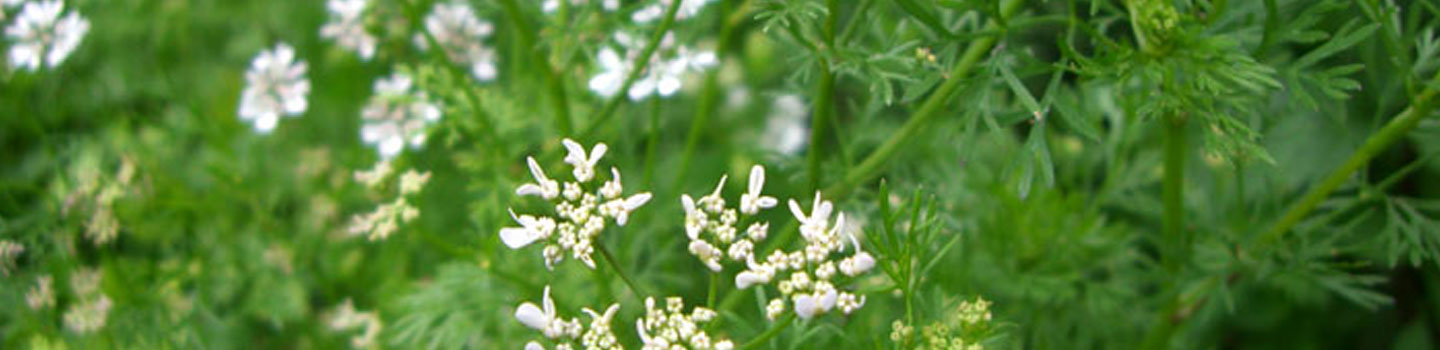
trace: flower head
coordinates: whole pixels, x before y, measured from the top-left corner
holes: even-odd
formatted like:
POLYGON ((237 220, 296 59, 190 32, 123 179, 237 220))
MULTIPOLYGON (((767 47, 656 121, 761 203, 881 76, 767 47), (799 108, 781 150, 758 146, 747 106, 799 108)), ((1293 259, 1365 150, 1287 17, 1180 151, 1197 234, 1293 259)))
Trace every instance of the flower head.
MULTIPOLYGON (((767 235, 769 225, 765 222, 750 222, 743 233, 737 229, 742 223, 748 221, 762 209, 773 207, 777 199, 762 194, 764 178, 764 168, 758 164, 751 168, 748 190, 741 196, 739 210, 726 207, 726 202, 720 195, 728 176, 723 176, 713 191, 697 200, 687 194, 680 197, 686 215, 685 226, 687 236, 691 241, 688 250, 713 271, 718 272, 723 270, 722 259, 727 257, 734 262, 753 261, 752 256, 755 244, 767 235)), ((762 278, 764 274, 745 274, 737 275, 737 284, 747 285, 762 278)))
POLYGON ((39 69, 42 65, 52 68, 60 65, 78 46, 90 28, 89 22, 74 11, 68 13, 61 17, 64 5, 61 1, 52 0, 48 1, 34 1, 25 3, 18 16, 10 26, 5 29, 6 36, 13 40, 9 50, 9 59, 12 67, 29 70, 39 69))
POLYGON ((255 130, 263 134, 271 131, 276 127, 281 116, 295 117, 304 112, 308 106, 307 97, 312 86, 306 77, 307 64, 302 61, 296 61, 294 48, 284 43, 279 43, 273 49, 263 51, 252 60, 250 69, 246 74, 247 85, 242 94, 238 114, 241 119, 252 123, 255 130))
POLYGON ((18 243, 8 240, 0 240, 0 276, 8 276, 10 272, 15 266, 15 261, 25 250, 24 246, 18 243))
POLYGON ((432 39, 453 63, 468 66, 472 75, 479 81, 490 81, 496 77, 495 52, 482 42, 494 32, 492 23, 479 19, 470 5, 458 2, 436 4, 432 10, 424 19, 426 33, 418 34, 414 37, 415 45, 423 50, 428 50, 432 39))
POLYGON ((417 148, 424 144, 429 125, 439 120, 441 115, 439 106, 431 102, 423 91, 412 90, 412 79, 404 73, 396 73, 387 78, 376 81, 374 85, 374 93, 361 113, 363 121, 361 132, 362 141, 377 147, 382 158, 387 159, 399 154, 408 145, 417 148))
MULTIPOLYGON (((661 0, 646 6, 632 13, 632 21, 639 23, 649 23, 661 18, 664 14, 666 9, 678 0, 661 0)), ((676 20, 682 20, 697 16, 704 6, 712 0, 684 0, 677 11, 676 16, 676 20)))
POLYGON ((330 19, 320 28, 320 34, 322 38, 333 40, 341 46, 354 51, 364 60, 369 60, 374 56, 378 40, 365 29, 364 21, 364 12, 370 0, 330 0, 326 2, 330 19))
POLYGON ((517 215, 512 211, 512 218, 521 226, 501 228, 500 232, 501 240, 512 249, 519 249, 537 242, 544 242, 543 255, 548 269, 564 259, 565 253, 594 269, 594 262, 590 255, 594 251, 593 239, 606 229, 607 219, 621 226, 626 225, 630 213, 647 203, 652 198, 649 192, 624 197, 619 169, 611 168, 611 179, 594 189, 595 167, 608 148, 605 144, 601 143, 588 150, 582 145, 570 139, 563 139, 563 143, 569 152, 564 161, 573 167, 574 181, 562 183, 547 176, 541 166, 531 157, 526 159, 534 183, 524 183, 515 190, 519 196, 538 196, 553 204, 555 215, 517 215))
POLYGON ((701 307, 694 307, 689 314, 684 312, 683 300, 678 297, 667 298, 664 308, 657 308, 655 298, 646 298, 646 312, 643 318, 636 320, 636 329, 643 343, 643 350, 661 350, 682 349, 705 350, 729 350, 734 348, 734 344, 726 339, 714 339, 699 326, 714 319, 717 315, 715 311, 701 307))
POLYGON ((747 269, 736 276, 736 286, 741 289, 774 282, 782 297, 771 300, 766 308, 767 316, 772 320, 785 310, 785 303, 787 299, 798 317, 808 319, 826 313, 836 308, 847 314, 859 309, 865 303, 865 297, 839 288, 837 284, 856 277, 870 270, 876 263, 874 257, 860 249, 859 241, 853 235, 842 233, 845 223, 845 216, 842 212, 831 221, 831 214, 834 210, 833 204, 822 199, 818 192, 809 213, 805 212, 798 202, 792 199, 788 202, 792 213, 800 224, 800 232, 806 243, 801 249, 789 252, 782 250, 772 252, 762 263, 752 259, 747 261, 747 269), (842 235, 849 238, 854 252, 849 256, 837 258, 844 248, 842 235))
MULTIPOLYGON (((587 350, 620 350, 621 346, 612 331, 611 323, 620 305, 612 304, 602 314, 586 307, 581 310, 591 317, 591 322, 587 325, 574 318, 565 318, 559 315, 551 298, 550 287, 546 285, 540 306, 530 302, 522 303, 515 311, 515 318, 527 327, 540 331, 548 341, 556 344, 555 349, 574 349, 576 339, 587 350)), ((546 349, 539 341, 532 341, 525 344, 525 349, 530 350, 546 349)))
POLYGON ((383 328, 381 321, 376 312, 360 312, 355 308, 351 299, 346 299, 329 317, 329 325, 332 330, 339 331, 347 331, 355 329, 364 329, 361 333, 351 338, 351 344, 357 348, 368 348, 378 345, 377 340, 383 328))
MULTIPOLYGON (((626 92, 629 99, 637 101, 652 95, 667 97, 676 93, 681 87, 684 74, 709 69, 717 64, 717 58, 712 51, 693 51, 686 47, 674 44, 674 34, 667 32, 654 53, 647 60, 646 70, 642 72, 626 92)), ((624 51, 623 56, 612 47, 604 46, 597 52, 597 62, 601 72, 592 77, 588 84, 591 90, 604 97, 609 97, 619 93, 625 81, 641 60, 645 43, 622 32, 615 35, 615 41, 624 51)))

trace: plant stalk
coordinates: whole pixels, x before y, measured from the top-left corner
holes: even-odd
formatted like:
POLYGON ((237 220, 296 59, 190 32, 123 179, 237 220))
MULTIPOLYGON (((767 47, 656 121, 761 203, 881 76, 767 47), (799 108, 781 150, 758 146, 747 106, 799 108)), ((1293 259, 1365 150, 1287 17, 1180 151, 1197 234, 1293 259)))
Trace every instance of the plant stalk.
POLYGON ((621 278, 636 298, 642 298, 642 296, 647 295, 630 277, 620 266, 608 249, 603 243, 596 242, 595 246, 601 254, 603 259, 621 278))
POLYGON ((741 346, 739 349, 743 350, 752 349, 759 347, 778 335, 782 331, 795 321, 796 316, 792 313, 787 313, 780 321, 776 323, 769 329, 749 342, 741 346))
POLYGON ((1176 114, 1170 116, 1165 122, 1164 161, 1164 170, 1162 184, 1162 197, 1164 209, 1163 228, 1164 235, 1160 239, 1164 244, 1165 253, 1162 259, 1166 268, 1172 272, 1176 271, 1179 265, 1185 261, 1185 253, 1188 242, 1184 229, 1184 185, 1187 142, 1186 121, 1183 115, 1176 114))

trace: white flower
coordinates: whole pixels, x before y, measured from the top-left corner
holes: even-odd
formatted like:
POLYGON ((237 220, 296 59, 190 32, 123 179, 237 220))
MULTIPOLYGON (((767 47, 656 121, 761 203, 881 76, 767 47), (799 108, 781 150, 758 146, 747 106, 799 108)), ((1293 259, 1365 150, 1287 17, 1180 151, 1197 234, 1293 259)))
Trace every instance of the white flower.
POLYGON ((326 2, 329 15, 329 20, 320 28, 320 34, 322 38, 334 40, 341 46, 354 51, 364 60, 373 59, 378 41, 375 37, 366 31, 363 21, 364 11, 368 4, 369 0, 330 0, 326 2))
POLYGON ((689 251, 698 257, 701 261, 705 263, 709 269, 717 273, 721 271, 720 259, 723 255, 720 250, 711 245, 707 242, 702 240, 692 240, 689 246, 689 251))
POLYGON ((548 217, 541 217, 537 218, 529 215, 516 215, 512 210, 510 213, 512 217, 521 227, 518 228, 512 227, 501 228, 500 234, 502 241, 509 247, 513 249, 517 249, 530 244, 538 240, 549 238, 556 226, 554 220, 548 217))
POLYGON ((329 319, 329 325, 332 330, 341 331, 363 328, 362 333, 352 337, 351 344, 356 348, 369 348, 376 345, 376 342, 384 326, 375 312, 358 312, 355 308, 352 300, 347 298, 331 315, 329 319))
POLYGON ((15 260, 25 251, 25 247, 18 243, 8 240, 0 240, 0 276, 8 276, 10 272, 15 266, 15 260))
POLYGON ((553 199, 559 195, 559 185, 557 181, 549 179, 533 157, 527 157, 527 163, 535 182, 523 184, 516 190, 516 194, 521 196, 532 195, 539 195, 546 199, 553 199))
POLYGON ((9 52, 10 65, 14 68, 33 70, 39 69, 42 65, 52 68, 61 64, 78 46, 90 28, 90 23, 76 12, 70 12, 62 18, 60 16, 64 6, 62 1, 50 1, 26 2, 18 16, 5 32, 8 37, 13 40, 9 52))
POLYGON ((613 304, 602 314, 585 307, 582 311, 591 316, 592 320, 581 337, 581 344, 587 350, 620 350, 620 345, 617 339, 612 332, 611 323, 619 307, 619 304, 613 304))
POLYGON ((747 261, 748 269, 737 274, 735 278, 735 284, 738 289, 745 289, 753 285, 769 283, 775 274, 775 269, 768 264, 760 264, 756 263, 752 256, 747 261))
POLYGON ((584 183, 588 182, 594 177, 594 167, 609 148, 605 143, 598 143, 587 153, 584 146, 568 138, 564 138, 562 143, 568 152, 563 161, 573 166, 572 173, 577 181, 584 183))
POLYGON ((478 81, 490 81, 496 77, 495 52, 482 42, 491 35, 494 30, 492 23, 478 19, 470 6, 460 2, 436 4, 423 22, 430 37, 428 38, 423 34, 417 34, 414 39, 417 46, 423 50, 428 50, 431 37, 436 42, 452 62, 469 66, 472 74, 478 81))
MULTIPOLYGON (((542 10, 546 13, 552 13, 558 10, 560 4, 559 0, 545 0, 542 5, 542 10)), ((606 11, 616 11, 619 7, 619 0, 602 0, 602 8, 606 11)), ((587 4, 588 0, 570 0, 571 8, 582 6, 587 4)))
MULTIPOLYGON (((661 18, 664 14, 665 9, 669 7, 675 0, 661 0, 656 3, 649 5, 639 10, 632 14, 632 21, 639 23, 647 23, 661 18)), ((703 7, 712 0, 684 0, 677 11, 676 16, 676 20, 683 20, 697 15, 703 7)))
POLYGON ((689 314, 684 313, 683 301, 678 297, 668 297, 665 309, 656 308, 654 297, 646 299, 646 312, 644 317, 636 320, 636 330, 642 341, 644 350, 668 350, 679 349, 702 350, 718 350, 733 349, 734 344, 727 339, 713 340, 700 325, 712 320, 717 316, 715 311, 701 307, 694 307, 689 314))
POLYGON ((279 43, 271 50, 263 51, 252 60, 250 69, 246 74, 247 85, 242 94, 238 114, 241 119, 252 123, 255 130, 260 133, 268 133, 276 127, 281 116, 297 116, 305 111, 308 106, 307 97, 312 87, 306 76, 307 65, 302 61, 296 61, 294 48, 284 43, 279 43))
POLYGON ((420 91, 412 91, 412 79, 407 75, 400 72, 374 82, 374 93, 361 113, 363 124, 361 128, 362 141, 377 146, 382 159, 388 159, 397 155, 408 145, 415 148, 422 146, 426 139, 427 126, 439 120, 441 113, 438 106, 430 102, 426 94, 420 91))
POLYGON ((545 337, 553 339, 562 338, 573 338, 579 336, 581 327, 577 320, 567 320, 558 316, 550 291, 550 286, 545 287, 541 307, 529 302, 525 302, 516 309, 515 314, 516 319, 528 327, 542 332, 545 337))
POLYGON ((776 98, 766 121, 766 127, 760 138, 760 144, 766 149, 784 155, 795 155, 808 144, 809 129, 807 125, 808 111, 801 98, 796 95, 783 95, 776 98))
POLYGON ((38 310, 55 305, 55 298, 52 290, 53 278, 49 275, 43 275, 37 278, 36 286, 26 293, 26 301, 28 306, 33 310, 38 310))
POLYGON ((759 165, 754 165, 750 173, 748 191, 741 196, 740 211, 748 215, 754 215, 762 208, 767 209, 773 207, 777 204, 777 199, 770 196, 765 196, 761 194, 765 179, 764 167, 759 165))
MULTIPOLYGON (((646 68, 626 92, 629 99, 637 101, 652 95, 667 97, 673 95, 681 88, 683 75, 690 72, 706 70, 718 64, 716 56, 712 51, 692 51, 686 47, 675 45, 673 32, 666 32, 656 50, 648 60, 646 68)), ((646 43, 620 31, 614 35, 615 42, 625 51, 623 57, 615 49, 608 46, 601 47, 597 54, 597 63, 601 70, 587 83, 590 89, 603 97, 614 96, 623 87, 625 80, 637 65, 646 43)))

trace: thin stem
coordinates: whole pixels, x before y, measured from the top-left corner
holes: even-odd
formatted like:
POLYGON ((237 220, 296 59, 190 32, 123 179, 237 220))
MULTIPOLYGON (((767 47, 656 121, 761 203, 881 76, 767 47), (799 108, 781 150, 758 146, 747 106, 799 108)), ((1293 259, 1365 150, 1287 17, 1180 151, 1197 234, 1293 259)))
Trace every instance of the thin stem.
POLYGON ((740 347, 740 350, 753 349, 762 345, 778 335, 782 331, 795 321, 796 316, 792 313, 785 315, 779 322, 774 324, 771 328, 749 342, 740 347))
MULTIPOLYGON (((883 165, 913 139, 914 134, 926 127, 930 120, 934 119, 958 89, 965 76, 985 57, 998 41, 997 35, 977 38, 968 45, 962 56, 951 69, 945 81, 932 93, 900 128, 878 148, 853 169, 847 173, 841 181, 833 184, 825 189, 826 197, 839 198, 846 195, 857 186, 877 175, 883 165)), ((1018 10, 1024 0, 1008 0, 1001 5, 1001 17, 1008 17, 1018 10)), ((1002 29, 999 19, 990 19, 984 30, 998 30, 1002 29)))
POLYGON ((637 299, 644 295, 647 295, 629 276, 618 264, 606 246, 602 243, 596 242, 595 246, 601 254, 603 259, 621 278, 637 299))
POLYGON ((540 64, 539 68, 551 98, 556 120, 556 127, 561 135, 571 135, 572 125, 566 92, 562 81, 562 77, 556 73, 549 60, 536 43, 535 31, 515 0, 501 0, 504 9, 516 27, 515 34, 520 44, 532 56, 532 60, 540 64))
MULTIPOLYGON (((839 8, 837 0, 827 0, 829 16, 826 20, 824 34, 825 46, 814 47, 818 60, 820 78, 817 85, 815 95, 812 99, 814 103, 813 108, 807 155, 809 187, 806 191, 814 191, 819 189, 821 180, 821 164, 824 156, 821 151, 823 138, 826 132, 827 124, 832 117, 833 111, 832 101, 834 86, 834 76, 830 69, 830 63, 824 51, 834 46, 834 37, 839 8)), ((800 33, 792 31, 797 40, 802 40, 800 33)))
POLYGON ((1184 231, 1184 206, 1183 193, 1186 156, 1186 125, 1185 116, 1176 114, 1169 117, 1165 124, 1166 137, 1164 141, 1164 170, 1162 199, 1164 204, 1164 214, 1163 223, 1164 235, 1160 240, 1165 243, 1166 254, 1162 257, 1168 270, 1174 272, 1180 262, 1185 261, 1184 254, 1187 240, 1184 231))
POLYGON ((660 140, 660 99, 657 95, 651 99, 649 115, 649 133, 646 148, 644 175, 645 182, 648 186, 654 187, 653 171, 655 166, 658 147, 657 146, 660 140))
MULTIPOLYGON (((628 96, 628 91, 645 70, 666 34, 674 22, 679 8, 685 0, 675 0, 670 6, 647 44, 637 58, 636 65, 628 72, 625 80, 614 96, 610 97, 591 121, 583 134, 584 138, 589 138, 603 126, 614 113, 621 100, 628 96)), ((515 0, 504 0, 512 3, 515 0)))
POLYGON ((708 291, 706 307, 713 310, 715 305, 716 300, 720 283, 720 274, 716 273, 710 273, 709 289, 708 291))
MULTIPOLYGON (((1270 230, 1258 237, 1258 243, 1263 246, 1274 243, 1320 204, 1332 192, 1349 179, 1351 175, 1368 164, 1370 160, 1394 143, 1400 140, 1434 109, 1436 90, 1428 88, 1415 97, 1411 106, 1403 111, 1368 139, 1341 166, 1330 173, 1320 184, 1309 191, 1296 203, 1289 208, 1270 230)), ((1440 82, 1440 73, 1432 78, 1432 82, 1440 82)))

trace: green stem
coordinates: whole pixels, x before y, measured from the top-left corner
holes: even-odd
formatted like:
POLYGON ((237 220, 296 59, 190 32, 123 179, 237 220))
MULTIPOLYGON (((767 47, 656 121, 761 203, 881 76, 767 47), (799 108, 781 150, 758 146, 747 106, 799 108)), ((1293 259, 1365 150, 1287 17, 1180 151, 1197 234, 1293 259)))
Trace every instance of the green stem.
POLYGON ((1165 254, 1162 259, 1169 270, 1173 272, 1185 260, 1184 255, 1187 241, 1184 229, 1184 201, 1183 197, 1184 177, 1187 149, 1185 116, 1176 114, 1169 117, 1165 122, 1163 191, 1162 196, 1164 208, 1163 228, 1164 236, 1159 240, 1166 243, 1165 254))
MULTIPOLYGON (((1370 137, 1338 168, 1333 171, 1317 186, 1308 191, 1300 200, 1288 209, 1272 228, 1257 238, 1260 245, 1268 245, 1274 243, 1318 206, 1326 197, 1349 179, 1351 175, 1368 164, 1370 160, 1394 143, 1402 139, 1412 130, 1436 107, 1434 99, 1437 90, 1427 88, 1414 98, 1411 106, 1403 111, 1370 137)), ((1440 73, 1432 79, 1432 83, 1440 82, 1440 73)))
POLYGON ((759 347, 773 338, 779 335, 779 333, 793 323, 796 317, 794 313, 788 313, 777 323, 776 323, 769 329, 754 339, 740 347, 741 350, 752 349, 759 347))
POLYGON ((720 273, 710 273, 710 280, 706 306, 707 308, 714 309, 720 283, 720 273))
POLYGON ((550 64, 549 60, 539 46, 535 37, 535 31, 515 0, 501 0, 502 5, 516 28, 515 34, 521 46, 525 48, 532 56, 532 60, 540 64, 540 70, 550 96, 556 119, 556 127, 561 135, 571 135, 572 125, 567 96, 561 77, 550 64))
POLYGON ((644 175, 645 184, 653 188, 654 184, 653 171, 655 166, 658 147, 657 146, 660 140, 660 96, 653 96, 650 105, 649 118, 649 133, 646 148, 644 175))
MULTIPOLYGON (((628 96, 628 91, 645 70, 659 46, 665 35, 669 30, 673 23, 683 0, 673 2, 667 10, 664 17, 637 59, 636 64, 627 74, 626 78, 614 96, 609 98, 584 131, 583 136, 588 139, 602 127, 614 113, 620 102, 628 96)), ((504 0, 512 3, 515 0, 504 0)))
MULTIPOLYGON (((900 128, 878 148, 853 169, 839 182, 833 184, 825 190, 826 196, 832 198, 844 197, 855 187, 877 175, 883 165, 913 139, 915 134, 927 126, 939 113, 959 87, 967 74, 985 57, 998 41, 998 36, 979 37, 969 43, 961 57, 951 69, 945 81, 932 93, 900 128)), ((1009 0, 1001 4, 1001 17, 1008 17, 1017 11, 1024 0, 1009 0)), ((999 19, 992 19, 985 25, 985 30, 1002 30, 999 19)))
MULTIPOLYGON (((818 56, 819 73, 820 77, 816 89, 815 96, 811 99, 814 101, 807 154, 809 187, 806 192, 819 190, 821 181, 822 145, 827 125, 833 114, 832 100, 834 87, 834 75, 830 70, 830 63, 824 51, 833 47, 839 8, 837 0, 826 0, 829 14, 825 24, 825 42, 824 46, 816 46, 814 54, 818 56)), ((801 39, 799 32, 791 32, 797 39, 801 39)))
POLYGON ((596 242, 595 246, 601 254, 604 261, 614 270, 616 274, 620 276, 627 286, 638 299, 647 294, 641 289, 638 286, 618 264, 606 246, 602 243, 596 242))

